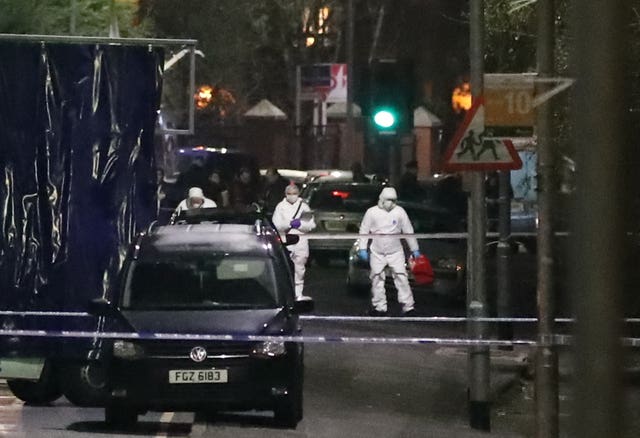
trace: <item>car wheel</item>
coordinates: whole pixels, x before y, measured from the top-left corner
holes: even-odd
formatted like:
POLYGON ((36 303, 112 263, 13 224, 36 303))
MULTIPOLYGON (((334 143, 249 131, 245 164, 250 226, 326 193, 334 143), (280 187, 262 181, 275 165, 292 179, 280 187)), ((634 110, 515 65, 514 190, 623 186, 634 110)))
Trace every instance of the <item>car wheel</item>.
POLYGON ((15 397, 26 403, 36 405, 41 405, 50 403, 59 398, 62 394, 52 365, 48 361, 46 362, 39 380, 35 381, 20 379, 11 379, 7 380, 7 385, 15 397))
POLYGON ((67 364, 63 371, 64 380, 65 384, 63 390, 64 394, 71 403, 78 406, 87 407, 104 406, 108 398, 108 392, 106 388, 106 379, 104 366, 97 362, 92 362, 88 363, 75 363, 67 364))
POLYGON ((289 428, 295 428, 299 422, 303 417, 303 367, 301 362, 297 368, 288 394, 277 399, 274 408, 274 418, 277 425, 289 428))
POLYGON ((138 412, 129 406, 123 405, 110 405, 105 407, 105 422, 110 426, 118 428, 127 428, 136 424, 138 419, 138 412))

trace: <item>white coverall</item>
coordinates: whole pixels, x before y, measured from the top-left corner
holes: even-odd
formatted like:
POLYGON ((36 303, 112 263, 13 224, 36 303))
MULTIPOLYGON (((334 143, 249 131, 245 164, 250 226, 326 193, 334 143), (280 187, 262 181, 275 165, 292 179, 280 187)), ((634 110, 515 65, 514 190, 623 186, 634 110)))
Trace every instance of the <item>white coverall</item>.
MULTIPOLYGON (((313 230, 317 227, 312 215, 309 219, 301 220, 301 224, 299 228, 291 228, 290 222, 294 219, 300 219, 303 213, 310 212, 309 206, 300 198, 292 204, 285 198, 276 205, 272 219, 274 224, 284 240, 286 233, 300 235, 313 230)), ((307 239, 301 237, 298 243, 287 247, 294 265, 294 278, 296 299, 303 297, 304 279, 306 268, 306 263, 309 256, 309 248, 307 239)))
MULTIPOLYGON (((414 309, 414 298, 408 280, 405 264, 405 255, 400 238, 388 237, 371 239, 370 256, 372 304, 375 310, 382 312, 387 312, 387 304, 385 286, 385 269, 387 265, 391 268, 394 282, 398 293, 398 301, 402 306, 402 311, 407 312, 414 309)), ((406 212, 402 207, 396 205, 389 212, 382 207, 382 193, 379 204, 368 209, 364 216, 359 230, 359 234, 413 234, 414 230, 406 212)), ((412 252, 418 250, 418 244, 416 238, 406 238, 408 245, 412 252)), ((361 250, 367 248, 368 238, 364 237, 359 239, 359 246, 361 250)))
MULTIPOLYGON (((175 216, 179 215, 182 211, 194 208, 190 206, 189 197, 180 202, 176 209, 174 213, 175 216)), ((203 202, 198 208, 214 208, 218 205, 212 200, 208 198, 204 198, 203 202)))

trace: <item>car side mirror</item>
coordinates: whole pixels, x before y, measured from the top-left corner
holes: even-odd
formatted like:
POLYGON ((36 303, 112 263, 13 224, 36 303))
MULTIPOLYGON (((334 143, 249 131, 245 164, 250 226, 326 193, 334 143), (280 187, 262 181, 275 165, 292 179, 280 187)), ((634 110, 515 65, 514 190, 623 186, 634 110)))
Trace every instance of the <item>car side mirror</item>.
POLYGON ((112 317, 117 317, 119 313, 115 306, 108 300, 104 298, 96 298, 89 301, 88 309, 88 313, 95 316, 112 317))
POLYGON ((285 237, 285 241, 284 243, 286 246, 295 244, 299 242, 300 238, 300 236, 299 235, 291 234, 286 234, 285 237))
POLYGON ((304 299, 306 300, 296 300, 294 303, 293 309, 294 313, 299 314, 309 313, 313 311, 315 306, 315 304, 313 300, 309 299, 304 299))

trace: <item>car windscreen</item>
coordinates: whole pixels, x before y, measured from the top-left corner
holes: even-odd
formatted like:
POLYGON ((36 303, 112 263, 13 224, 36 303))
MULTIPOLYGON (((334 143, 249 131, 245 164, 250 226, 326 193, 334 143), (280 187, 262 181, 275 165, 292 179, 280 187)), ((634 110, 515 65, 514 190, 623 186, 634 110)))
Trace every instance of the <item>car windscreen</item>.
POLYGON ((360 186, 354 185, 350 186, 319 187, 311 191, 309 198, 309 205, 312 210, 355 212, 360 212, 364 213, 368 208, 377 204, 379 195, 381 188, 377 186, 360 186))
POLYGON ((128 309, 148 310, 159 309, 247 309, 276 307, 277 303, 275 281, 271 259, 267 257, 239 256, 230 256, 207 256, 206 261, 201 258, 194 260, 176 258, 151 261, 135 261, 130 265, 126 278, 122 307, 128 309))

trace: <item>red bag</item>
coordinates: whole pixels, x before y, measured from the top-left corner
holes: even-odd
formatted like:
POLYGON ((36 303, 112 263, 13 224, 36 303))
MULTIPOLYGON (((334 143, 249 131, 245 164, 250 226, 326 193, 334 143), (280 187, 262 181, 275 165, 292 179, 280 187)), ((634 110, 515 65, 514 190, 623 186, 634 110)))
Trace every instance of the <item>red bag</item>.
POLYGON ((429 260, 425 255, 421 254, 418 258, 411 257, 409 261, 410 268, 414 278, 416 284, 421 285, 428 285, 433 283, 434 279, 434 273, 431 264, 429 260))

